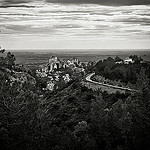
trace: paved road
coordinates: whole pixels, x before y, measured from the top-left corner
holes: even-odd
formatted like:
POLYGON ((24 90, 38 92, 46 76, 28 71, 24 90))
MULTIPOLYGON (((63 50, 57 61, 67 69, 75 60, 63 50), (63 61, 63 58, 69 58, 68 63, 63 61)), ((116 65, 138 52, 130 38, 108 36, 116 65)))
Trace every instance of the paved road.
POLYGON ((121 87, 107 84, 102 83, 91 80, 91 77, 96 73, 92 73, 90 74, 86 77, 86 81, 99 85, 100 85, 112 88, 117 89, 129 91, 138 92, 138 91, 133 89, 121 87))

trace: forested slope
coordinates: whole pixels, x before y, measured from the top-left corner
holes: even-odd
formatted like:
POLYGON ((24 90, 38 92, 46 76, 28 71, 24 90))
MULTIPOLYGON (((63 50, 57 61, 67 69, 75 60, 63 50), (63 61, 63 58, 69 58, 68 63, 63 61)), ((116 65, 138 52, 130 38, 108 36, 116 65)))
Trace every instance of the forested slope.
POLYGON ((22 66, 15 65, 15 57, 10 53, 4 58, 0 58, 0 149, 37 150, 79 150, 77 149, 85 150, 106 149, 110 150, 119 149, 148 149, 150 146, 150 104, 149 81, 146 76, 145 72, 139 74, 138 81, 141 88, 139 93, 133 94, 129 93, 123 94, 118 93, 114 94, 109 94, 106 92, 101 92, 101 90, 95 91, 90 90, 80 84, 80 79, 77 79, 69 85, 61 90, 50 93, 44 93, 40 91, 36 84, 38 81, 32 76, 32 72, 22 66), (18 74, 18 72, 24 75, 23 80, 18 74))

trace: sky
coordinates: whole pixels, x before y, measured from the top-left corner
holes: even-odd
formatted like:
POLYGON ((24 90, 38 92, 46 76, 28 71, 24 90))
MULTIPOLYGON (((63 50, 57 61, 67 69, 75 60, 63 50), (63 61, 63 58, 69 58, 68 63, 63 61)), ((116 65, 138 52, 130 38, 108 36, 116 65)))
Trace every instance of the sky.
POLYGON ((7 49, 150 49, 150 0, 0 0, 0 47, 7 49))

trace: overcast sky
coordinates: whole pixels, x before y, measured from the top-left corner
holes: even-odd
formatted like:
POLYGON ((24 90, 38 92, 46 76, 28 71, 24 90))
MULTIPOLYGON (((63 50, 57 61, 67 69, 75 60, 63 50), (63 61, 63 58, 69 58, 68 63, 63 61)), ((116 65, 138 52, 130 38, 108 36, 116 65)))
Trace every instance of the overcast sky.
POLYGON ((150 0, 42 0, 0 0, 0 46, 7 49, 150 49, 150 0))

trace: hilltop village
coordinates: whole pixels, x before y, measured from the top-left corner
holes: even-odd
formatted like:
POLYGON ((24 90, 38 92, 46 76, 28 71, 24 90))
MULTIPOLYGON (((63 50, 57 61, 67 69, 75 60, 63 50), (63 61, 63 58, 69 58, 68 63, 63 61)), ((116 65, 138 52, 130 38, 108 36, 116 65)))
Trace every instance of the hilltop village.
POLYGON ((76 58, 65 60, 61 60, 57 57, 56 56, 52 56, 49 60, 47 64, 41 65, 40 65, 38 70, 36 70, 36 74, 38 77, 45 78, 47 83, 47 86, 42 90, 49 90, 51 91, 55 89, 53 88, 58 88, 58 86, 55 87, 55 86, 60 80, 64 82, 64 84, 67 83, 73 79, 73 76, 78 74, 78 75, 82 73, 83 74, 85 74, 85 69, 86 63, 84 63, 80 61, 76 58))
MULTIPOLYGON (((44 85, 42 89, 46 91, 47 90, 52 91, 55 89, 57 89, 64 86, 66 84, 70 82, 75 78, 76 78, 80 75, 82 75, 82 76, 92 71, 94 71, 93 69, 96 62, 81 62, 78 58, 74 58, 66 60, 62 59, 64 60, 59 59, 57 56, 52 56, 48 61, 48 63, 46 64, 40 65, 38 69, 36 71, 36 76, 44 80, 44 85)), ((140 57, 135 56, 137 55, 132 56, 132 55, 123 59, 117 56, 113 59, 114 58, 108 57, 108 58, 103 60, 103 64, 107 64, 105 69, 103 70, 105 71, 104 74, 101 75, 104 76, 107 74, 108 74, 106 70, 110 70, 111 66, 114 65, 114 66, 123 65, 128 65, 138 63, 143 63, 143 59, 140 57), (111 64, 110 69, 108 63, 109 64, 111 64)), ((104 81, 107 81, 108 83, 108 79, 104 81)), ((116 71, 115 72, 116 74, 116 71)))

